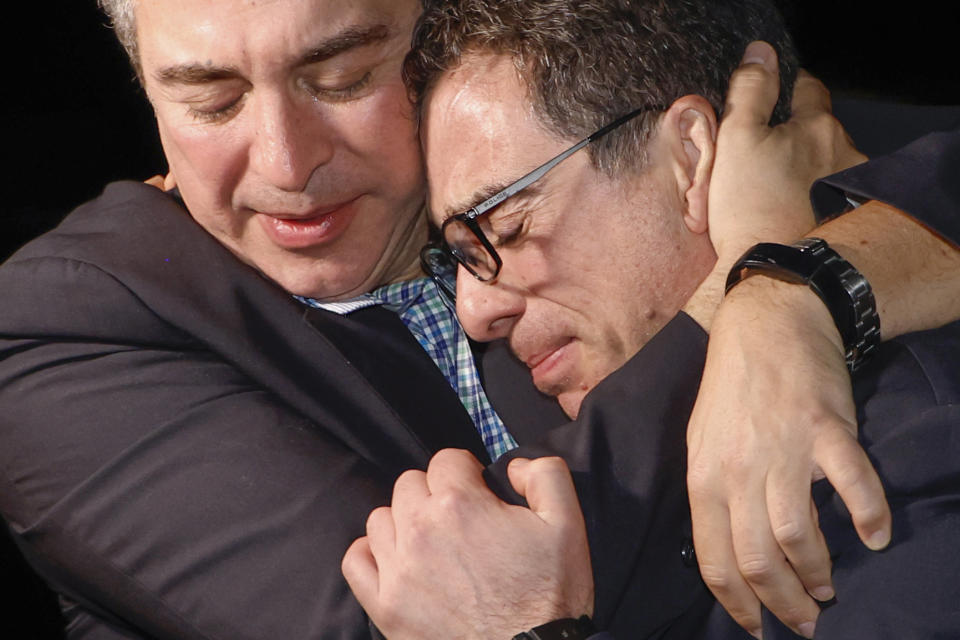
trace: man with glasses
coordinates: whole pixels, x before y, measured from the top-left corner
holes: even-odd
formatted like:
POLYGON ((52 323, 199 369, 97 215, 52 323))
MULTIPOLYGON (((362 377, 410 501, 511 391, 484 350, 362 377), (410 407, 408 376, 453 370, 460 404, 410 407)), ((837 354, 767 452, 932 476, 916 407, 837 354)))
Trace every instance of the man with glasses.
MULTIPOLYGON (((259 4, 243 0, 109 0, 105 4, 153 105, 164 148, 179 191, 168 195, 139 184, 119 183, 74 213, 58 230, 25 248, 0 269, 5 303, 0 311, 0 423, 2 427, 0 509, 33 567, 59 592, 71 635, 105 637, 367 637, 369 624, 338 573, 340 559, 373 507, 388 502, 393 481, 407 468, 425 468, 434 452, 456 446, 485 461, 519 440, 524 455, 561 450, 572 464, 589 467, 585 443, 621 438, 600 419, 559 427, 541 411, 536 420, 512 420, 509 431, 483 403, 467 339, 455 339, 435 321, 437 302, 418 270, 417 253, 429 234, 421 208, 424 186, 415 123, 399 71, 420 6, 411 0, 279 0, 259 4), (473 366, 473 378, 460 385, 461 360, 473 366)), ((699 585, 692 565, 650 600, 651 624, 677 610, 671 596, 699 585)), ((674 538, 674 524, 687 518, 683 496, 656 512, 664 527, 663 551, 679 556, 690 545, 674 538)), ((670 496, 682 494, 682 479, 667 457, 661 483, 670 496)), ((618 505, 618 487, 595 486, 597 499, 618 505)), ((649 455, 651 439, 641 438, 634 459, 649 455)), ((553 548, 564 548, 574 534, 550 538, 553 548)), ((505 460, 491 468, 504 486, 505 460)), ((487 386, 510 379, 491 373, 487 386)))
MULTIPOLYGON (((536 3, 478 1, 427 6, 405 68, 420 100, 421 137, 427 163, 431 215, 440 230, 439 246, 458 266, 456 309, 467 332, 477 341, 506 340, 539 389, 557 398, 569 415, 591 415, 598 407, 589 390, 644 393, 652 406, 698 382, 702 370, 686 356, 704 338, 687 313, 725 254, 707 235, 726 215, 751 210, 750 191, 736 191, 765 170, 760 142, 736 162, 725 156, 716 114, 724 105, 728 122, 762 141, 776 98, 777 59, 765 44, 752 45, 746 56, 755 63, 725 105, 708 68, 690 64, 699 55, 709 59, 730 35, 717 31, 729 8, 675 2, 657 18, 690 31, 636 33, 641 3, 536 3), (649 73, 603 64, 606 60, 634 60, 649 73), (635 365, 652 348, 662 360, 635 365)), ((824 458, 822 471, 836 487, 814 487, 823 538, 809 544, 798 537, 802 524, 781 501, 756 502, 728 506, 732 533, 714 540, 693 526, 704 579, 748 631, 767 637, 791 637, 789 630, 761 617, 756 597, 766 600, 773 575, 769 562, 798 571, 793 588, 825 601, 834 595, 831 578, 804 564, 830 543, 838 603, 821 615, 811 596, 795 598, 782 617, 794 631, 808 637, 945 636, 957 628, 956 563, 945 559, 960 528, 956 487, 960 465, 952 454, 960 380, 960 327, 954 324, 878 347, 881 316, 896 302, 885 279, 902 265, 856 270, 874 247, 824 229, 792 245, 762 244, 720 269, 735 301, 742 286, 766 286, 754 273, 773 275, 824 301, 819 315, 803 313, 781 336, 819 334, 832 345, 831 367, 783 372, 802 385, 847 389, 846 363, 852 370, 862 440, 879 467, 894 510, 893 545, 885 554, 873 554, 855 542, 841 500, 857 460, 824 458), (717 547, 739 562, 749 597, 721 579, 717 547), (784 549, 779 559, 756 552, 770 542, 784 549)), ((441 468, 398 480, 391 509, 372 513, 367 537, 357 542, 345 560, 345 571, 363 604, 391 638, 419 637, 427 629, 460 637, 511 637, 529 610, 554 609, 559 619, 522 637, 586 637, 577 598, 583 577, 570 567, 529 566, 537 531, 521 521, 512 530, 469 462, 444 460, 441 468), (440 479, 459 470, 460 480, 452 490, 440 479), (483 570, 496 557, 501 574, 483 570), (473 513, 493 513, 489 527, 473 513)), ((702 599, 658 627, 644 626, 642 613, 681 567, 676 555, 642 556, 646 523, 616 518, 580 487, 597 591, 595 619, 621 637, 739 637, 743 633, 702 599), (646 590, 628 591, 620 583, 624 564, 648 579, 646 590), (611 529, 636 545, 619 544, 611 529)), ((913 149, 902 154, 916 184, 899 184, 899 201, 920 209, 956 207, 943 178, 955 169, 956 134, 927 142, 943 145, 939 156, 913 149)), ((656 464, 630 450, 599 453, 592 474, 628 477, 633 465, 656 464)), ((868 168, 836 179, 859 196, 891 192, 868 168)), ((802 78, 793 103, 800 120, 827 98, 802 78)), ((772 314, 756 308, 720 317, 754 323, 765 333, 772 314)), ((903 218, 888 206, 873 201, 849 216, 903 218)), ((559 516, 558 501, 530 505, 546 526, 559 516)), ((691 473, 692 507, 704 510, 704 480, 691 473)), ((784 424, 801 458, 808 447, 801 425, 784 424)), ((691 456, 699 461, 708 438, 694 431, 688 438, 691 456)), ((955 250, 938 239, 926 253, 933 263, 955 250)), ((687 413, 668 414, 665 428, 682 434, 687 413)), ((643 430, 643 418, 631 404, 623 413, 643 430)), ((854 407, 840 404, 836 414, 853 424, 854 407)), ((808 467, 798 478, 807 496, 813 470, 808 467)), ((876 548, 886 543, 861 530, 864 542, 876 548)), ((790 206, 772 194, 773 207, 790 206)), ((780 398, 766 397, 771 412, 780 398)), ((790 454, 769 462, 789 464, 790 454)))

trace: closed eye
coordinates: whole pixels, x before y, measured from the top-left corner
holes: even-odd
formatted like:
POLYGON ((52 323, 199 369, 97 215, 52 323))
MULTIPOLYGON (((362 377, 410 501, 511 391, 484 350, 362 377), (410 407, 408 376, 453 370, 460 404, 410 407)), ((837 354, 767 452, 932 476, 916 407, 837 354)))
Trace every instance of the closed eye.
POLYGON ((243 99, 243 95, 241 95, 228 102, 218 106, 210 107, 205 106, 201 107, 188 104, 187 109, 190 116, 198 121, 209 122, 220 122, 228 119, 238 112, 242 104, 243 99))
POLYGON ((525 223, 529 218, 525 210, 514 208, 508 213, 504 213, 499 210, 492 211, 487 216, 488 236, 496 247, 502 247, 514 244, 520 240, 525 229, 525 223))
POLYGON ((319 99, 334 101, 342 101, 349 100, 354 97, 369 85, 372 77, 372 71, 367 71, 357 80, 338 86, 325 86, 319 83, 315 83, 304 80, 303 84, 310 93, 319 99))

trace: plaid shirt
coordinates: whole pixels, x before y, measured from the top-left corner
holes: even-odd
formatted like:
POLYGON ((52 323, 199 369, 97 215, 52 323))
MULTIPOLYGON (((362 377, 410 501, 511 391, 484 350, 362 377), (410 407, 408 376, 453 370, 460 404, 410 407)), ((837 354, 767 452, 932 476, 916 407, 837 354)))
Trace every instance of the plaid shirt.
POLYGON ((351 300, 327 303, 297 296, 298 300, 310 306, 342 315, 364 308, 380 304, 398 314, 405 325, 436 364, 458 396, 477 427, 486 449, 493 460, 517 445, 486 397, 466 334, 435 283, 429 277, 412 280, 385 286, 351 300))

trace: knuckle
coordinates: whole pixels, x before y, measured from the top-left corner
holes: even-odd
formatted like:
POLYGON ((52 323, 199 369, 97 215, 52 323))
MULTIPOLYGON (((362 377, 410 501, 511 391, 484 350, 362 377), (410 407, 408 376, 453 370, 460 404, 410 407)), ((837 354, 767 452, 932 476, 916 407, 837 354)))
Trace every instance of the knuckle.
POLYGON ((808 73, 798 73, 795 84, 808 89, 820 91, 829 95, 829 91, 825 84, 816 77, 808 73))
POLYGON ((416 517, 412 517, 405 522, 403 533, 410 549, 416 550, 423 548, 431 537, 433 533, 437 531, 436 525, 429 518, 416 517))
POLYGON ((837 491, 841 494, 858 485, 867 481, 870 474, 867 468, 861 463, 848 463, 840 465, 838 469, 828 477, 831 483, 837 491))
POLYGON ((536 483, 538 479, 551 479, 546 481, 551 483, 554 479, 558 480, 571 477, 568 465, 562 458, 554 456, 547 456, 538 458, 530 459, 528 464, 529 482, 536 483))
POLYGON ((470 510, 469 503, 470 501, 467 492, 461 488, 456 486, 446 488, 442 493, 435 494, 436 502, 440 516, 447 520, 459 520, 470 510))
POLYGON ((772 529, 774 537, 778 543, 782 548, 793 548, 801 545, 808 540, 808 536, 807 531, 800 520, 791 518, 774 524, 772 529))
POLYGON ((699 568, 701 576, 704 582, 713 593, 718 594, 725 594, 730 591, 733 582, 730 577, 730 575, 722 566, 701 561, 699 568))
POLYGON ((761 553, 749 553, 738 559, 738 568, 742 576, 749 582, 755 584, 767 584, 772 578, 774 568, 768 556, 761 553))
POLYGON ((433 457, 430 462, 430 466, 438 465, 442 466, 449 465, 459 465, 463 464, 472 458, 472 454, 464 450, 448 448, 438 451, 433 457))
POLYGON ((705 499, 711 494, 716 486, 716 482, 713 477, 712 470, 702 465, 696 465, 688 468, 687 477, 688 494, 691 500, 698 499, 705 499))
POLYGON ((390 507, 382 506, 373 510, 369 515, 366 522, 366 529, 368 536, 373 535, 384 524, 392 520, 392 512, 390 507))
POLYGON ((530 460, 531 468, 539 472, 549 472, 553 473, 560 472, 568 472, 568 467, 566 463, 561 457, 555 456, 547 456, 530 460))
POLYGON ((748 86, 761 85, 768 82, 772 74, 760 65, 749 65, 738 69, 732 77, 731 84, 736 83, 748 86))
POLYGON ((408 469, 401 473, 395 482, 395 488, 409 484, 413 484, 418 482, 422 482, 426 476, 425 472, 415 469, 408 469))
POLYGON ((380 521, 386 518, 390 518, 392 512, 390 507, 386 506, 381 506, 376 508, 372 511, 368 517, 367 521, 368 525, 372 522, 380 521))
POLYGON ((809 124, 823 134, 827 139, 831 139, 842 131, 839 121, 830 113, 826 111, 821 111, 811 115, 809 124))

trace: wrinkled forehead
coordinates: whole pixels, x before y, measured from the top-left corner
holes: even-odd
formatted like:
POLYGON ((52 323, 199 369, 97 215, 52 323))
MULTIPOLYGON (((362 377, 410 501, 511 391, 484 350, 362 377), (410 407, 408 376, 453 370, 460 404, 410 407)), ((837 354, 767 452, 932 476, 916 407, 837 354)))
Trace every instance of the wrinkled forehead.
POLYGON ((190 64, 244 67, 287 63, 286 57, 300 55, 314 46, 347 30, 357 30, 383 24, 391 36, 408 46, 413 24, 421 9, 418 0, 151 0, 137 3, 135 13, 140 56, 145 68, 153 64, 190 64))

